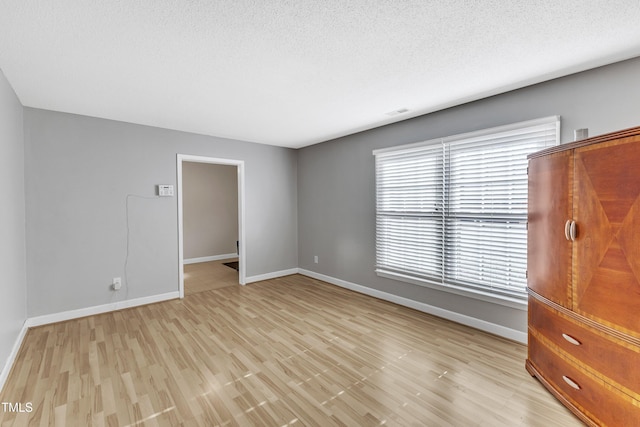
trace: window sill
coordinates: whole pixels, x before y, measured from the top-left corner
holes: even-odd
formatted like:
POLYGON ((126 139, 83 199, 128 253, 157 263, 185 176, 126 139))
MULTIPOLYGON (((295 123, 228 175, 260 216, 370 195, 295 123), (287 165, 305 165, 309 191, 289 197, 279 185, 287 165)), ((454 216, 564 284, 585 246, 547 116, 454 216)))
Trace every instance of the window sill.
POLYGON ((521 310, 526 311, 528 304, 526 299, 521 300, 513 297, 503 296, 488 293, 480 291, 476 291, 452 285, 445 285, 400 274, 395 272, 391 272, 384 270, 376 270, 377 275, 385 278, 404 282, 437 290, 462 296, 508 307, 521 310))

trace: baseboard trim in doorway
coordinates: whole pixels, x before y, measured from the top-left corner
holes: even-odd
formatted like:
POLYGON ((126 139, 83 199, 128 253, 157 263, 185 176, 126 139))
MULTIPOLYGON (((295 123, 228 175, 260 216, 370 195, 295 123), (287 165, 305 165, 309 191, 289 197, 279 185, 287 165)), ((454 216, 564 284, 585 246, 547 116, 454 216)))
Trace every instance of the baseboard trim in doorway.
POLYGON ((266 280, 282 277, 299 273, 299 268, 293 268, 291 269, 283 270, 264 274, 246 277, 246 284, 250 283, 266 280))
POLYGON ((235 258, 239 257, 237 253, 232 253, 228 254, 224 254, 204 257, 192 258, 183 260, 183 265, 198 263, 208 262, 221 260, 235 258))
POLYGON ((303 269, 299 269, 299 274, 327 282, 334 285, 390 302, 407 307, 442 318, 480 330, 518 342, 527 345, 527 333, 469 316, 447 310, 417 301, 374 289, 322 274, 303 269))
POLYGON ((179 298, 179 291, 166 293, 133 299, 79 309, 28 318, 26 322, 27 327, 34 327, 88 316, 110 312, 128 308, 150 304, 179 298))

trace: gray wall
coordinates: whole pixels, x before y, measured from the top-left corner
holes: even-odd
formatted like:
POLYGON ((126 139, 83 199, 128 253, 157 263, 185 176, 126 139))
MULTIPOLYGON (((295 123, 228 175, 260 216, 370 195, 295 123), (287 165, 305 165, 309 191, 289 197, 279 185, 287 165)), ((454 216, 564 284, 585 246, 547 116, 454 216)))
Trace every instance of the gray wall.
POLYGON ((27 223, 28 316, 32 317, 177 291, 178 283, 177 197, 154 198, 156 184, 176 184, 176 154, 180 153, 245 161, 246 215, 246 259, 247 277, 297 267, 297 223, 296 154, 293 150, 43 110, 25 108, 26 203, 27 223), (123 277, 123 289, 116 294, 109 287, 113 277, 123 277))
MULTIPOLYGON (((177 198, 154 198, 156 184, 176 183, 176 153, 244 160, 246 168, 247 277, 298 267, 523 331, 526 326, 526 312, 375 276, 375 233, 373 149, 420 141, 555 114, 562 115, 562 142, 571 141, 573 129, 589 127, 591 136, 640 124, 637 105, 640 100, 640 59, 634 59, 317 145, 298 151, 36 109, 24 108, 24 163, 26 168, 27 272, 27 316, 37 316, 178 290, 177 198), (108 289, 113 277, 125 277, 125 262, 128 280, 117 295, 108 289), (319 264, 313 264, 313 255, 319 255, 319 264)), ((24 203, 23 182, 22 108, 5 79, 0 80, 1 169, 11 203, 1 206, 2 245, 3 296, 0 300, 0 362, 8 352, 6 345, 13 342, 24 319, 24 203)))
POLYGON ((562 143, 573 140, 573 129, 588 128, 591 136, 640 125, 640 59, 631 60, 563 78, 379 128, 301 149, 298 154, 299 267, 305 269, 473 317, 521 331, 526 332, 526 311, 510 308, 375 276, 375 198, 374 149, 421 141, 531 119, 553 115, 562 115, 562 143), (317 254, 320 263, 314 265, 313 258, 317 254))
POLYGON ((1 70, 0 73, 0 181, 3 185, 3 199, 0 205, 0 271, 2 275, 0 281, 0 372, 4 367, 27 316, 26 286, 25 212, 23 123, 23 108, 1 70))
POLYGON ((238 236, 238 192, 237 167, 233 166, 191 162, 183 162, 182 176, 183 200, 183 234, 184 256, 185 260, 190 259, 236 253, 238 236))

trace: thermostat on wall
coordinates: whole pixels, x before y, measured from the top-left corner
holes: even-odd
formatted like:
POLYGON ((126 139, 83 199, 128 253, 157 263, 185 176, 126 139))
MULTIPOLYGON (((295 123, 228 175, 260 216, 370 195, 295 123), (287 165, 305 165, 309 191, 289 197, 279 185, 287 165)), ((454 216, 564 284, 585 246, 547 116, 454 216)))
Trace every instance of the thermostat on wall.
POLYGON ((158 196, 163 197, 169 197, 174 196, 174 186, 172 185, 162 185, 162 184, 157 186, 158 190, 158 196))

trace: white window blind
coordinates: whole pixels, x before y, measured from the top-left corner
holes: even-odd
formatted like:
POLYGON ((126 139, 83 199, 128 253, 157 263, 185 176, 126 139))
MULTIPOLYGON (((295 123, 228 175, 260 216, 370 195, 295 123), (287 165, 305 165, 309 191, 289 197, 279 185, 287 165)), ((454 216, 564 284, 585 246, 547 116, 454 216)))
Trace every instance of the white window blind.
POLYGON ((527 155, 559 143, 559 116, 541 119, 409 145, 374 151, 376 167, 376 270, 378 274, 402 280, 504 299, 521 300, 526 299, 527 191, 527 155))

